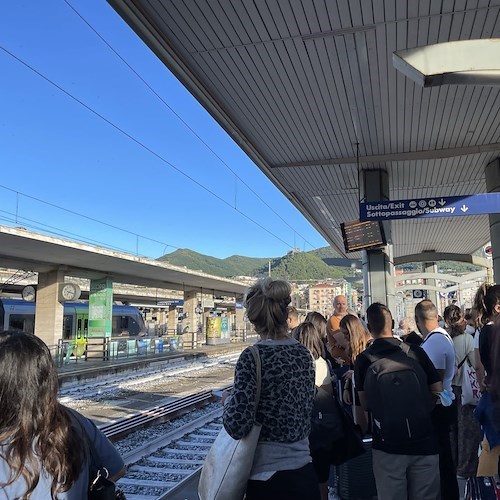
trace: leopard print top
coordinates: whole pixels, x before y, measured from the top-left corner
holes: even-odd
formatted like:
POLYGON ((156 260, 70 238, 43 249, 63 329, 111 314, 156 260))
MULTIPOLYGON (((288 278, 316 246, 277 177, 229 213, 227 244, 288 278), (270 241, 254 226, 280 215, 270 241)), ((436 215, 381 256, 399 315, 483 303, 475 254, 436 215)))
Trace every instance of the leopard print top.
MULTIPOLYGON (((310 421, 315 389, 315 373, 313 359, 307 348, 295 340, 289 338, 282 340, 261 341, 257 344, 262 364, 262 380, 261 395, 256 418, 262 425, 259 441, 294 442, 307 438, 310 432, 310 421)), ((226 430, 234 439, 241 439, 249 433, 253 425, 253 420, 256 392, 256 367, 253 355, 248 348, 242 352, 236 366, 233 391, 226 401, 223 414, 223 423, 226 430)))

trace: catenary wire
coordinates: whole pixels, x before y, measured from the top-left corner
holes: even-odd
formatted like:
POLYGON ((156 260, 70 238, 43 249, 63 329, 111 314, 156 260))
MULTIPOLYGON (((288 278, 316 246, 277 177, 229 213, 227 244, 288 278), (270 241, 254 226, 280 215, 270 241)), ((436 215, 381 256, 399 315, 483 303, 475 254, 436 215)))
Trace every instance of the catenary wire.
POLYGON ((95 34, 134 74, 176 117, 232 174, 253 194, 284 223, 291 229, 312 248, 315 248, 307 239, 297 232, 295 228, 266 202, 251 186, 246 183, 224 159, 197 133, 168 103, 121 55, 78 11, 68 0, 63 0, 68 6, 95 34))
POLYGON ((287 246, 293 249, 292 245, 281 238, 242 211, 232 205, 223 198, 186 173, 178 167, 147 146, 139 140, 115 124, 107 118, 73 95, 26 62, 4 47, 0 45, 0 49, 8 55, 49 83, 70 98, 98 117, 116 130, 148 152, 160 160, 204 190, 238 213, 245 218, 287 246))
MULTIPOLYGON (((116 246, 105 243, 101 241, 90 238, 47 224, 46 223, 25 217, 19 216, 18 219, 22 219, 22 221, 17 220, 13 218, 4 217, 0 216, 0 220, 3 220, 7 222, 19 224, 21 222, 25 226, 29 227, 32 229, 43 231, 47 233, 63 237, 70 236, 79 238, 80 241, 88 243, 99 244, 104 246, 109 249, 121 251, 129 254, 129 250, 116 246), (30 224, 26 224, 25 221, 31 222, 39 225, 30 224)), ((15 215, 11 212, 0 209, 0 212, 13 216, 15 215)))
MULTIPOLYGON (((160 244, 166 247, 171 247, 175 249, 180 249, 180 247, 175 246, 131 231, 112 224, 108 223, 102 221, 66 208, 47 201, 41 199, 18 191, 8 187, 0 184, 0 188, 7 190, 33 200, 61 210, 68 213, 72 214, 103 225, 126 233, 134 236, 138 236, 143 239, 149 241, 160 244)), ((61 230, 63 229, 57 228, 55 228, 61 230)), ((41 222, 35 221, 39 223, 41 222)))

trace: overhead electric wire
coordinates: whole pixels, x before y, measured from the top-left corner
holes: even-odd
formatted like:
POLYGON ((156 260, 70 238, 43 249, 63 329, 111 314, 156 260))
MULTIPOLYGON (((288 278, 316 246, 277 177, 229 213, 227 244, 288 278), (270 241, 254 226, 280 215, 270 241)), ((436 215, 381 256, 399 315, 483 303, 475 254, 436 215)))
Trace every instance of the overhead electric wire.
MULTIPOLYGON (((139 237, 152 242, 157 243, 166 247, 171 247, 175 249, 179 249, 181 248, 155 239, 154 239, 114 225, 91 217, 77 212, 72 210, 38 198, 18 191, 8 187, 0 184, 0 188, 7 190, 33 200, 61 210, 66 212, 86 219, 103 225, 126 233, 135 236, 139 237)), ((59 228, 55 228, 55 229, 63 230, 59 228)), ((33 222, 41 223, 37 221, 33 222)))
MULTIPOLYGON (((79 238, 80 241, 102 245, 109 249, 121 251, 128 253, 130 253, 128 249, 126 249, 105 243, 101 241, 86 237, 66 230, 58 227, 52 226, 43 222, 25 217, 19 216, 18 219, 22 219, 22 222, 25 226, 48 233, 59 236, 64 237, 68 235, 79 238), (25 224, 24 220, 32 223, 39 224, 39 226, 32 224, 25 224), (46 230, 47 227, 57 231, 46 230)), ((0 217, 0 219, 9 222, 19 224, 19 220, 5 217, 0 217)), ((11 212, 0 209, 0 212, 13 216, 15 215, 11 212)))
POLYGON ((177 118, 231 173, 253 194, 285 224, 291 229, 313 249, 316 248, 292 226, 249 185, 245 182, 217 152, 190 126, 168 103, 126 60, 78 11, 68 0, 63 0, 67 5, 96 35, 134 74, 177 118))
POLYGON ((217 194, 209 189, 175 165, 150 148, 101 114, 57 84, 26 62, 4 47, 0 45, 0 49, 24 66, 36 74, 89 111, 100 118, 109 125, 135 143, 169 166, 180 174, 187 178, 204 190, 212 195, 226 205, 263 230, 290 248, 294 247, 242 211, 232 205, 217 194))

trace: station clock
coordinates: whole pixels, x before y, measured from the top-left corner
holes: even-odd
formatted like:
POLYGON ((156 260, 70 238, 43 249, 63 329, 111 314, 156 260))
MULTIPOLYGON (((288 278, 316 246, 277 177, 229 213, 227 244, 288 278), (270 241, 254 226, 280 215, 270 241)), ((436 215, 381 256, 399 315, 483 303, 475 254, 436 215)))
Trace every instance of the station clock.
POLYGON ((31 285, 30 285, 23 287, 21 294, 24 301, 31 302, 35 301, 36 295, 36 290, 35 286, 31 285))
POLYGON ((71 301, 76 300, 80 297, 81 293, 79 286, 73 283, 61 283, 59 289, 60 301, 71 301))

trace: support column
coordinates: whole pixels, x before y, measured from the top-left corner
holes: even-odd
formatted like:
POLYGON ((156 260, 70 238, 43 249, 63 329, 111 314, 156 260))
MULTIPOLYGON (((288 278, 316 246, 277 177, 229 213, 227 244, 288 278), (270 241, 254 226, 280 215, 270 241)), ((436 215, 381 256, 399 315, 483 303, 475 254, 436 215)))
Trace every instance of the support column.
MULTIPOLYGON (((372 303, 380 302, 386 305, 391 311, 394 316, 396 313, 395 309, 396 303, 395 296, 394 273, 394 268, 392 254, 392 245, 390 243, 385 247, 380 249, 363 251, 363 260, 364 302, 364 310, 372 303)), ((389 200, 389 180, 387 172, 382 170, 366 170, 362 172, 362 179, 360 187, 360 199, 364 199, 366 202, 373 201, 382 201, 389 200)), ((391 221, 383 221, 384 231, 388 242, 391 241, 391 221)))
POLYGON ((56 345, 62 336, 64 309, 63 304, 59 302, 59 283, 64 282, 64 272, 56 270, 45 273, 38 273, 38 284, 36 298, 35 327, 35 334, 43 340, 47 345, 51 346, 56 345))
POLYGON ((168 310, 167 329, 167 330, 166 334, 169 336, 173 336, 177 335, 177 331, 178 317, 177 309, 175 305, 171 305, 168 310))
MULTIPOLYGON (((493 266, 493 280, 498 283, 500 282, 500 214, 490 214, 489 217, 490 231, 490 235, 493 253, 492 252, 493 266)), ((485 176, 487 192, 500 192, 500 159, 497 158, 485 167, 485 176)))
POLYGON ((198 305, 197 291, 184 291, 184 300, 183 311, 185 318, 183 322, 183 349, 187 350, 192 349, 196 349, 197 345, 197 316, 196 309, 198 305))
MULTIPOLYGON (((434 290, 427 290, 427 298, 433 302, 437 309, 439 314, 441 314, 441 303, 438 292, 434 290)), ((437 273, 437 264, 434 262, 427 262, 423 264, 424 269, 424 273, 437 273)), ((433 278, 425 278, 425 284, 432 286, 436 286, 436 280, 433 278)))
POLYGON ((242 307, 240 308, 236 308, 235 311, 235 326, 237 334, 238 337, 243 339, 244 342, 246 339, 246 326, 244 321, 245 311, 242 307))

